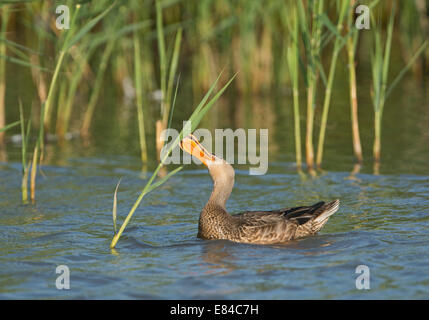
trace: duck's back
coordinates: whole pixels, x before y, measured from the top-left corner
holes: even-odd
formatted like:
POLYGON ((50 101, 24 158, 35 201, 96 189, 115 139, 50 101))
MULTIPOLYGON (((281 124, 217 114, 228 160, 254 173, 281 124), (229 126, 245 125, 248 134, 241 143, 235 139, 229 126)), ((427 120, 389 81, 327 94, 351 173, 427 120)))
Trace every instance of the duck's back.
POLYGON ((271 211, 248 211, 232 216, 234 220, 235 230, 231 235, 230 240, 240 242, 265 244, 286 242, 298 238, 317 233, 327 221, 331 215, 337 211, 339 206, 339 199, 328 203, 320 202, 310 206, 304 206, 284 209, 271 211))

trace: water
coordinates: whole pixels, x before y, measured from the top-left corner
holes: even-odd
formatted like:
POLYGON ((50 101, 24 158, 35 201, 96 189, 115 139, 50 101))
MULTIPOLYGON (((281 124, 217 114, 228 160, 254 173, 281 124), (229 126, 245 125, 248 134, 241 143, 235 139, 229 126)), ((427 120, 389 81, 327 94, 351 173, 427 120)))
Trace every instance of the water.
MULTIPOLYGON (((145 198, 119 242, 116 250, 108 249, 113 233, 111 212, 113 192, 118 180, 122 176, 118 202, 119 223, 123 220, 153 169, 152 162, 145 177, 140 170, 135 118, 129 115, 98 117, 94 130, 97 134, 89 147, 77 138, 62 146, 48 145, 45 165, 38 177, 36 205, 20 205, 20 145, 9 143, 7 147, 8 161, 0 162, 0 299, 32 298, 37 299, 124 299, 128 298, 195 299, 219 298, 224 299, 380 299, 429 298, 429 231, 429 105, 427 97, 407 80, 387 105, 383 128, 383 160, 378 175, 374 175, 370 154, 372 139, 371 105, 364 94, 361 98, 361 129, 366 160, 359 173, 352 175, 353 163, 349 117, 347 91, 336 94, 329 120, 324 170, 317 178, 299 177, 294 167, 291 109, 285 105, 285 98, 262 98, 252 101, 222 102, 201 126, 221 127, 270 128, 270 161, 268 174, 261 176, 249 176, 246 165, 236 167, 236 184, 227 208, 231 211, 275 209, 282 207, 309 204, 322 200, 341 199, 341 206, 319 235, 280 245, 269 246, 238 244, 226 241, 207 241, 196 238, 198 215, 211 191, 211 181, 206 170, 196 165, 187 166, 164 185, 145 198), (356 267, 363 264, 370 268, 370 290, 356 290, 356 267), (70 270, 70 290, 56 290, 56 268, 66 264, 70 270), (233 117, 226 119, 222 114, 232 106, 233 117), (247 117, 249 110, 258 117, 247 117), (403 105, 409 107, 403 115, 403 105)), ((177 114, 176 127, 180 127, 180 120, 185 112, 177 114)))

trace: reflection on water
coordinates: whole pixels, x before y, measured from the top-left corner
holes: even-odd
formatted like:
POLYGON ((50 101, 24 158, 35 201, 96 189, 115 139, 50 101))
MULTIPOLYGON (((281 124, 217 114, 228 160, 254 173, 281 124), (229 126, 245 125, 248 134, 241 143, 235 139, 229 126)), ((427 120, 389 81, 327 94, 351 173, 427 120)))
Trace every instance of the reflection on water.
POLYGON ((217 273, 222 274, 227 274, 236 269, 237 268, 234 263, 234 258, 231 254, 231 249, 228 242, 222 241, 209 241, 202 249, 202 253, 201 258, 204 262, 208 264, 208 269, 205 273, 209 274, 217 273))
MULTIPOLYGON (((47 144, 43 174, 38 175, 37 203, 33 205, 21 205, 20 185, 21 181, 20 146, 10 142, 0 154, 0 281, 0 298, 229 298, 247 299, 362 298, 429 298, 429 285, 427 245, 429 238, 429 111, 427 98, 405 82, 403 87, 394 93, 386 111, 383 124, 382 161, 379 168, 374 168, 370 155, 372 146, 372 105, 364 97, 360 100, 362 140, 365 160, 362 165, 354 165, 349 114, 343 110, 348 107, 348 95, 340 90, 335 95, 329 118, 323 170, 314 178, 305 173, 297 174, 294 163, 293 124, 290 96, 243 99, 235 97, 225 98, 203 119, 202 128, 269 128, 269 170, 265 176, 249 176, 247 165, 236 166, 236 185, 228 205, 229 210, 234 213, 245 210, 262 210, 313 203, 322 200, 341 199, 341 206, 319 235, 282 245, 264 246, 241 244, 224 241, 206 241, 196 238, 198 214, 211 193, 211 181, 206 169, 193 165, 187 166, 159 189, 145 197, 114 251, 109 249, 113 231, 111 210, 113 193, 119 177, 123 177, 118 195, 118 223, 122 222, 154 167, 154 161, 148 164, 148 172, 142 173, 139 158, 138 130, 131 112, 119 115, 108 112, 115 102, 106 102, 106 111, 96 117, 94 124, 94 134, 85 142, 79 139, 47 144), (371 290, 358 291, 355 286, 355 268, 361 264, 367 265, 371 271, 371 290), (71 273, 71 289, 60 291, 55 288, 55 267, 62 264, 68 265, 71 273), (403 115, 404 104, 411 110, 403 115)), ((180 128, 191 107, 184 97, 176 109, 174 127, 180 128)), ((154 141, 154 128, 148 127, 148 141, 154 141)), ((153 159, 155 146, 148 144, 153 159)))

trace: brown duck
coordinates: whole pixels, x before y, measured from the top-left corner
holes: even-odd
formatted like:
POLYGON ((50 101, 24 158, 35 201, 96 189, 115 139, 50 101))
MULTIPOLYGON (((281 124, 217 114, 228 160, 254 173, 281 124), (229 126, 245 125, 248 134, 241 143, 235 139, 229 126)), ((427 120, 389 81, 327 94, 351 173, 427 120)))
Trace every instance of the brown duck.
POLYGON ((200 214, 199 223, 198 237, 205 239, 223 239, 245 243, 268 244, 281 243, 306 236, 316 234, 328 220, 339 208, 339 199, 328 203, 319 202, 311 206, 305 206, 269 211, 248 211, 231 216, 226 210, 226 203, 233 189, 235 173, 233 167, 224 160, 209 153, 193 135, 189 135, 180 142, 181 149, 198 158, 208 169, 214 183, 213 190, 209 199, 200 214))

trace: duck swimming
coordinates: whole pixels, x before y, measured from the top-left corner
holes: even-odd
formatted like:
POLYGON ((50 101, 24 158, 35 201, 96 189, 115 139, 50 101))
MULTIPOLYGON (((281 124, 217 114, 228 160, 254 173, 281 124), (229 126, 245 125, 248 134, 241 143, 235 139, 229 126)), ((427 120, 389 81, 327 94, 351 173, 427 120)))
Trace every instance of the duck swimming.
POLYGON ((310 206, 305 206, 268 211, 249 211, 230 216, 226 209, 226 203, 233 189, 235 172, 232 166, 224 160, 208 152, 193 135, 189 135, 180 142, 180 148, 200 160, 208 169, 214 184, 210 198, 202 210, 199 218, 198 237, 205 239, 223 239, 243 243, 268 244, 282 243, 302 237, 316 234, 326 223, 331 215, 339 209, 339 200, 326 203, 320 202, 310 206))

